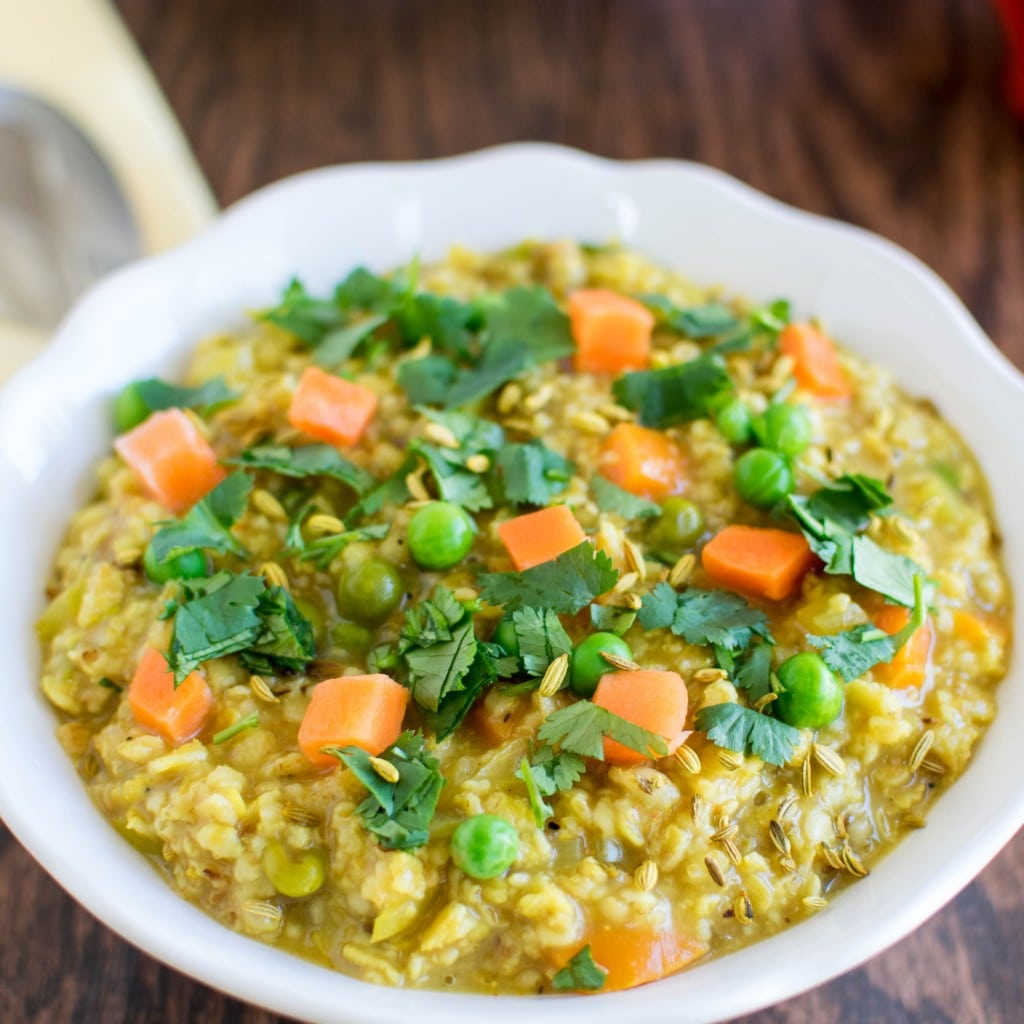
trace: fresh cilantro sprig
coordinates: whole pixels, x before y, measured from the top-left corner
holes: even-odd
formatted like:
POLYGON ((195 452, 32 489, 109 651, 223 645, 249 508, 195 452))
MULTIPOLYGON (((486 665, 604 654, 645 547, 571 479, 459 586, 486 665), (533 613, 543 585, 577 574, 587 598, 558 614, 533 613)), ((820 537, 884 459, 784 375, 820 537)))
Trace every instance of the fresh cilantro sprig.
POLYGON ((512 616, 513 626, 519 642, 520 656, 527 674, 536 677, 543 676, 551 662, 561 655, 572 653, 573 644, 555 612, 550 609, 523 607, 514 611, 512 616))
POLYGON ((590 607, 591 624, 596 632, 611 632, 622 637, 626 633, 637 619, 637 612, 633 610, 609 605, 602 605, 594 603, 590 607))
POLYGON ((405 682, 439 741, 459 725, 483 688, 500 677, 515 674, 517 659, 509 658, 496 645, 481 641, 476 637, 471 612, 445 588, 437 588, 431 598, 407 609, 396 653, 405 671, 405 682))
POLYGON ((910 558, 886 550, 869 537, 852 530, 851 526, 866 527, 872 510, 886 507, 884 487, 880 493, 871 477, 845 477, 843 490, 831 485, 808 497, 791 494, 787 500, 789 509, 814 552, 825 564, 825 573, 852 576, 855 581, 899 604, 911 607, 914 602, 914 577, 924 571, 910 558))
POLYGON ((599 509, 603 512, 616 514, 628 521, 659 516, 661 512, 660 506, 646 499, 632 494, 619 487, 600 474, 595 474, 590 481, 590 486, 599 509))
POLYGON ((398 771, 399 779, 395 782, 389 782, 382 778, 372 766, 370 754, 357 747, 325 747, 324 752, 341 760, 367 788, 368 794, 356 809, 368 831, 374 834, 383 848, 390 850, 413 850, 425 845, 429 838, 429 830, 445 780, 441 774, 439 760, 427 751, 424 736, 407 730, 380 757, 398 771))
POLYGON ((149 413, 174 408, 184 408, 195 409, 203 415, 209 414, 241 397, 241 393, 230 389, 222 376, 218 375, 195 387, 181 386, 156 378, 149 378, 134 382, 133 389, 136 396, 149 413))
MULTIPOLYGON (((492 507, 493 500, 483 477, 471 471, 455 459, 453 451, 417 439, 410 443, 409 449, 420 456, 427 463, 436 485, 439 497, 443 500, 463 507, 472 512, 492 507)), ((462 457, 468 457, 468 452, 462 457)))
POLYGON ((557 991, 597 991, 603 988, 609 972, 594 960, 589 943, 572 957, 565 967, 556 972, 552 980, 553 988, 557 991))
POLYGON ((607 737, 645 756, 664 756, 667 752, 666 742, 662 736, 641 727, 588 700, 580 700, 550 714, 537 730, 540 741, 559 751, 567 751, 581 756, 603 760, 603 738, 607 737))
POLYGON ((651 593, 644 595, 638 617, 643 629, 668 628, 691 644, 721 647, 729 651, 743 650, 748 647, 755 635, 770 639, 766 615, 738 595, 727 591, 690 588, 679 594, 668 584, 663 582, 656 585, 651 593))
POLYGON ((892 636, 872 625, 861 625, 837 634, 820 636, 811 634, 807 636, 808 643, 822 651, 821 657, 830 668, 848 682, 858 678, 880 663, 888 663, 925 622, 927 614, 923 577, 919 574, 914 577, 914 604, 912 613, 906 625, 892 636))
POLYGON ((554 559, 517 573, 513 572, 482 574, 478 579, 481 589, 481 597, 490 604, 504 606, 508 612, 524 607, 546 608, 558 614, 575 614, 597 597, 611 589, 619 577, 608 555, 593 546, 589 540, 583 542, 554 559))
POLYGON ((179 520, 164 525, 153 536, 150 545, 155 560, 159 563, 193 550, 208 550, 231 553, 240 556, 247 555, 245 547, 231 532, 232 527, 243 513, 253 486, 252 481, 244 472, 239 471, 230 475, 198 502, 179 520))
POLYGON ((539 438, 526 443, 515 443, 506 445, 498 452, 497 463, 505 498, 509 503, 545 506, 551 503, 564 491, 575 470, 575 463, 550 449, 539 438))
POLYGON ((266 444, 248 449, 235 459, 226 460, 231 464, 244 468, 268 470, 289 478, 302 479, 321 476, 338 480, 347 485, 358 495, 364 495, 377 485, 377 480, 372 474, 355 465, 339 453, 336 448, 326 444, 315 444, 292 448, 285 445, 266 444))
POLYGON ((661 323, 670 329, 693 339, 701 339, 722 334, 739 327, 739 320, 732 311, 719 303, 712 302, 690 307, 680 307, 662 294, 638 294, 635 298, 653 312, 661 323))
POLYGON ((181 596, 166 609, 165 616, 174 620, 171 642, 167 660, 177 685, 206 660, 238 653, 244 662, 255 671, 299 670, 316 655, 312 626, 298 610, 286 588, 268 586, 262 578, 220 571, 212 577, 181 581, 181 596))
POLYGON ((696 713, 695 728, 705 733, 710 741, 722 748, 758 757, 764 762, 779 766, 786 764, 792 757, 800 738, 799 730, 768 715, 734 703, 721 703, 702 708, 696 713))
POLYGON ((309 502, 299 508, 291 518, 285 540, 286 545, 282 552, 283 555, 295 557, 302 561, 312 562, 318 569, 326 569, 342 550, 353 543, 384 539, 389 535, 390 523, 377 523, 339 533, 316 537, 307 541, 302 531, 302 526, 306 519, 316 511, 316 504, 309 502))
POLYGON ((556 754, 549 746, 543 746, 529 761, 525 756, 520 760, 519 773, 524 782, 537 828, 541 828, 553 814, 553 809, 543 798, 572 788, 586 770, 586 762, 576 754, 566 751, 556 754))
POLYGON ((618 402, 628 408, 637 412, 641 424, 648 427, 661 428, 709 416, 734 390, 734 385, 720 356, 712 354, 705 354, 686 362, 661 369, 627 373, 613 383, 613 392, 618 402))

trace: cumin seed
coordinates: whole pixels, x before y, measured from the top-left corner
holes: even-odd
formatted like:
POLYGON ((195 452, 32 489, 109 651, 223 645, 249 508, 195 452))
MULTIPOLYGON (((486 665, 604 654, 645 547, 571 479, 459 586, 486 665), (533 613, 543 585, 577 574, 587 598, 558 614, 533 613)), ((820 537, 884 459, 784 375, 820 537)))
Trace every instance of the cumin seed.
POLYGON ((772 819, 769 824, 769 832, 771 840, 781 854, 788 856, 791 852, 791 843, 782 826, 778 820, 772 819))
POLYGON ((251 690, 255 697, 267 703, 275 704, 280 702, 280 698, 274 694, 269 685, 261 676, 255 674, 250 676, 249 684, 251 690))
POLYGON ((769 704, 778 699, 778 695, 772 691, 761 696, 752 706, 754 710, 760 713, 769 704))
POLYGON ((742 766, 743 760, 741 756, 735 752, 724 750, 720 750, 717 754, 717 758, 720 764, 728 771, 736 771, 742 766))
POLYGON ((289 585, 289 581, 285 570, 278 564, 271 561, 263 562, 258 571, 259 575, 263 576, 267 584, 288 589, 289 585))
POLYGON ((741 891, 734 901, 733 908, 736 919, 743 924, 748 924, 753 921, 754 913, 753 907, 749 898, 745 891, 741 891))
POLYGON ((916 772, 922 765, 934 742, 935 736, 933 730, 926 730, 921 736, 912 751, 908 764, 908 768, 911 773, 916 772))
POLYGON ((623 545, 625 559, 628 567, 636 574, 639 579, 644 579, 646 572, 646 565, 640 548, 631 540, 626 538, 623 545))
POLYGON ((466 460, 465 465, 467 469, 476 474, 482 474, 487 472, 491 466, 491 459, 482 453, 478 453, 471 456, 466 460))
POLYGON ((397 783, 401 777, 398 769, 394 764, 382 758, 373 756, 369 758, 369 764, 376 774, 385 781, 391 783, 397 783))
POLYGON ((613 589, 614 593, 625 593, 631 590, 639 580, 639 575, 635 572, 627 572, 619 577, 613 589))
POLYGON ((846 774, 846 765, 842 758, 831 748, 816 742, 811 747, 814 759, 827 771, 834 776, 841 777, 846 774))
POLYGON ((813 795, 813 780, 811 756, 807 755, 802 764, 801 777, 802 788, 805 795, 813 795))
POLYGON ((700 683, 713 683, 724 679, 728 677, 728 673, 721 668, 709 667, 699 669, 693 673, 693 680, 700 683))
POLYGON ((547 667, 538 689, 539 694, 543 697, 551 697, 561 689, 568 671, 569 657, 568 653, 563 653, 553 660, 547 667))
POLYGON ((925 758, 921 763, 921 767, 931 773, 938 775, 944 775, 947 771, 946 766, 934 758, 925 758))
POLYGON ((640 669, 639 664, 629 659, 608 651, 601 651, 600 656, 610 665, 623 671, 636 671, 640 669))
POLYGON ((687 582, 694 571, 696 566, 696 557, 692 552, 682 555, 671 569, 668 575, 668 582, 673 588, 678 589, 687 582))
POLYGON ((579 411, 572 414, 568 421, 570 425, 584 432, 596 435, 606 434, 610 428, 608 420, 595 412, 587 411, 579 411))
POLYGON ((725 822, 710 836, 711 841, 716 842, 723 842, 724 840, 731 839, 739 833, 739 826, 732 822, 725 822))
POLYGON ((513 411, 519 404, 522 399, 522 389, 520 385, 512 381, 504 387, 500 393, 497 402, 497 409, 500 414, 505 415, 513 411))
POLYGON ((427 423, 424 429, 424 434, 427 439, 440 446, 451 449, 456 449, 460 447, 459 443, 451 429, 443 424, 431 421, 427 423))
POLYGON ((725 878, 721 868, 715 859, 709 855, 704 857, 704 863, 710 877, 719 887, 725 886, 725 878))
POLYGON ((654 861, 647 859, 637 868, 634 874, 634 882, 641 891, 651 891, 657 883, 659 876, 659 871, 657 866, 654 861))
POLYGON ((250 500, 256 510, 272 521, 287 522, 288 518, 287 512, 276 497, 265 489, 256 487, 252 492, 250 500))
POLYGON ((674 755, 676 760, 684 770, 693 775, 699 774, 702 768, 702 764, 699 756, 694 749, 684 743, 684 744, 678 747, 674 755))
POLYGON ((313 828, 318 827, 321 823, 321 817, 316 813, 300 806, 292 804, 287 804, 282 811, 282 816, 288 821, 294 824, 309 828, 313 828))
POLYGON ((732 863, 737 866, 741 863, 742 859, 741 853, 735 841, 731 838, 727 838, 721 841, 722 848, 732 863))
POLYGON ((814 910, 823 909, 828 906, 828 901, 822 897, 818 896, 809 896, 802 900, 803 904, 809 908, 814 910))

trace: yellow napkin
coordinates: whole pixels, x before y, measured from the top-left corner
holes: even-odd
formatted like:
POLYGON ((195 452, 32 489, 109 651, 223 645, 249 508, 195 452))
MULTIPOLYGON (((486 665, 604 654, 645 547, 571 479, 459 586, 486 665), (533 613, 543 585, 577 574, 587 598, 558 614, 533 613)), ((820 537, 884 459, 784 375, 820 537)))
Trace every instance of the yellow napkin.
MULTIPOLYGON (((198 231, 216 212, 216 203, 160 90, 116 13, 105 0, 0 0, 0 81, 32 91, 56 105, 82 128, 112 166, 134 215, 144 253, 153 253, 174 245, 198 231)), ((0 322, 0 383, 47 340, 40 333, 0 322)))

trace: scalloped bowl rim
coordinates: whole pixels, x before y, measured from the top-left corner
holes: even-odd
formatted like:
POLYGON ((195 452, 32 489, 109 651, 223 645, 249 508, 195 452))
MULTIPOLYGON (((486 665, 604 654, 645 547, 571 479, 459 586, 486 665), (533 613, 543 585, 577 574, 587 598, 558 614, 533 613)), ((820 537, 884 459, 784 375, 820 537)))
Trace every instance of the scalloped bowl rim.
MULTIPOLYGON (((53 736, 53 716, 37 688, 38 662, 29 628, 42 604, 16 580, 49 564, 68 507, 88 494, 88 477, 108 433, 102 410, 118 384, 147 371, 172 368, 202 332, 230 322, 245 305, 267 300, 293 269, 322 284, 358 261, 364 245, 392 264, 419 247, 431 258, 449 243, 504 245, 532 232, 544 237, 619 238, 700 279, 758 299, 795 292, 803 312, 820 312, 843 341, 900 371, 907 389, 945 400, 945 412, 972 445, 990 479, 997 518, 1005 528, 1004 557, 1015 592, 1024 593, 1024 530, 1010 513, 1024 504, 1024 473, 1011 436, 1024 422, 1024 379, 992 345, 948 286, 911 254, 868 232, 788 207, 707 166, 669 160, 618 162, 547 144, 516 144, 434 161, 322 168, 271 185, 237 203, 202 234, 171 252, 132 265, 106 279, 78 303, 47 350, 0 391, 0 530, 10 570, 0 581, 0 644, 13 655, 0 731, 0 814, 21 842, 62 886, 109 927, 153 956, 214 987, 277 1012, 317 1021, 405 1024, 412 1008, 422 1024, 450 1024, 473 1019, 608 1024, 631 1012, 668 1020, 685 1004, 690 1022, 722 1020, 780 1001, 849 970, 904 937, 963 888, 1024 823, 1024 792, 1000 776, 1000 764, 1015 752, 1010 712, 1024 713, 1024 675, 1017 650, 998 694, 1001 710, 964 775, 934 807, 927 828, 905 838, 866 879, 840 894, 826 910, 778 935, 644 988, 598 997, 497 997, 383 988, 359 982, 230 931, 181 899, 101 818, 53 736), (352 224, 365 230, 333 264, 322 251, 336 230, 352 224), (306 268, 300 227, 315 241, 315 267, 306 268), (844 291, 859 291, 877 310, 867 314, 844 291), (943 358, 917 372, 928 344, 943 358), (131 330, 156 339, 153 349, 136 345, 131 330), (63 498, 51 513, 40 500, 46 494, 63 498), (967 389, 957 360, 972 362, 967 389), (67 399, 67 411, 45 410, 57 398, 67 399), (889 323, 902 324, 895 337, 885 336, 889 323), (908 301, 916 316, 903 322, 908 301)), ((1015 606, 1014 629, 1023 628, 1020 604, 1015 606)))

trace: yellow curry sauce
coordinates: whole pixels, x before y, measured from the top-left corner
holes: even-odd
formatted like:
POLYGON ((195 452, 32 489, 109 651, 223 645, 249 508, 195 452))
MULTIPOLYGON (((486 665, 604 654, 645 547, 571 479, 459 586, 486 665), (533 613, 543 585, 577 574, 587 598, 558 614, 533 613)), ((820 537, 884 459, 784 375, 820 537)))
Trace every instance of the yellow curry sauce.
POLYGON ((455 249, 444 263, 383 278, 350 276, 333 301, 315 302, 296 286, 269 315, 199 344, 185 378, 194 387, 221 378, 224 394, 179 395, 191 421, 243 488, 237 513, 205 529, 222 547, 201 549, 202 571, 249 579, 300 617, 260 650, 198 659, 213 705, 198 735, 175 744, 133 715, 128 690, 144 650, 175 651, 184 672, 187 610, 205 578, 153 582, 143 565, 147 549, 173 516, 117 454, 99 464, 96 497, 73 517, 46 589, 51 602, 40 623, 43 690, 61 715, 60 737, 103 815, 158 866, 177 892, 231 928, 373 983, 509 994, 624 987, 767 936, 818 911, 838 889, 864 875, 910 829, 924 826, 931 802, 961 774, 995 710, 995 689, 1008 661, 1010 595, 983 478, 964 444, 927 403, 908 398, 884 371, 840 348, 837 369, 849 397, 825 396, 777 341, 790 315, 782 303, 757 310, 699 289, 632 252, 565 243, 527 244, 491 256, 455 249), (404 751, 444 784, 403 817, 368 805, 406 762, 389 748, 376 767, 350 751, 345 766, 316 767, 299 748, 298 732, 318 681, 380 672, 410 687, 404 751), (597 631, 623 634, 607 671, 678 673, 688 697, 685 743, 670 756, 627 734, 649 756, 636 765, 579 755, 586 742, 557 727, 575 707, 602 749, 601 719, 574 680, 571 650, 597 631), (704 367, 695 394, 667 390, 668 407, 654 408, 663 379, 574 369, 566 300, 582 288, 640 298, 653 317, 647 371, 704 367), (312 440, 288 418, 300 377, 314 359, 377 397, 368 426, 339 455, 359 473, 297 472, 288 459, 312 440), (739 524, 804 536, 819 556, 783 600, 740 595, 707 572, 704 548, 727 527, 739 524), (539 586, 525 589, 498 528, 516 516, 565 504, 586 536, 583 575, 542 562, 539 586), (640 423, 666 437, 686 465, 674 495, 632 495, 594 480, 606 473, 646 490, 608 462, 609 438, 619 425, 640 423), (438 496, 465 508, 475 528, 468 552, 449 568, 425 571, 410 552, 410 520, 438 496), (839 689, 838 716, 812 729, 786 725, 782 712, 799 719, 783 666, 797 653, 823 656, 839 689), (490 879, 452 853, 455 830, 482 813, 502 819, 512 834, 511 863, 490 879), (927 622, 896 657, 884 645, 916 595, 927 622), (808 437, 768 436, 769 406, 800 407, 808 437), (768 476, 735 468, 751 450, 776 452, 770 467, 768 476), (468 659, 452 655, 452 633, 461 636, 468 659), (449 612, 433 635, 424 616, 449 612), (364 569, 387 562, 387 580, 364 569))

